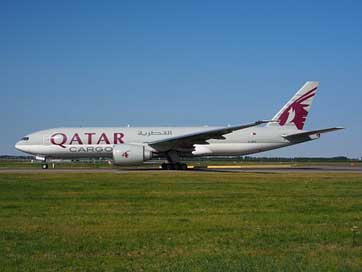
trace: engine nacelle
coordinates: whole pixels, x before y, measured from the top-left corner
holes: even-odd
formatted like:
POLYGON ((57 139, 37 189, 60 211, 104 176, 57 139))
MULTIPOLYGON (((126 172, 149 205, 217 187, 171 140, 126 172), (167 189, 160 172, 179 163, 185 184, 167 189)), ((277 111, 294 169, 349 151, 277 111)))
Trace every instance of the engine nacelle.
POLYGON ((144 146, 140 145, 125 144, 121 144, 119 145, 114 145, 113 150, 113 163, 116 165, 132 165, 139 164, 152 158, 152 152, 149 150, 144 146))

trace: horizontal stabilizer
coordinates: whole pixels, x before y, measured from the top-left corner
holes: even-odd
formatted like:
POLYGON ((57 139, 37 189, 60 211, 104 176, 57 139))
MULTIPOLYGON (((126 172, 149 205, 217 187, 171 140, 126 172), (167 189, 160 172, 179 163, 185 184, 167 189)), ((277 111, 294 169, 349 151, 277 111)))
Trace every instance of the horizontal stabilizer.
POLYGON ((283 135, 283 136, 285 139, 293 141, 294 140, 303 140, 307 138, 314 139, 316 139, 320 137, 320 134, 326 133, 339 130, 344 129, 343 127, 335 127, 333 128, 329 128, 311 131, 306 131, 304 132, 287 135, 283 135))

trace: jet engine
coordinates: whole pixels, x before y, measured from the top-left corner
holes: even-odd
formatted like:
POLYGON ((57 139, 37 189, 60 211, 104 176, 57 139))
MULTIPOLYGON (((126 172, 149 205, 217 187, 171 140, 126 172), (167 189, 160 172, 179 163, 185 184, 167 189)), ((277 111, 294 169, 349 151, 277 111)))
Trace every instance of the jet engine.
POLYGON ((141 145, 125 144, 121 144, 119 145, 114 145, 113 150, 113 163, 116 165, 132 165, 139 164, 152 158, 152 151, 148 150, 145 146, 141 145))

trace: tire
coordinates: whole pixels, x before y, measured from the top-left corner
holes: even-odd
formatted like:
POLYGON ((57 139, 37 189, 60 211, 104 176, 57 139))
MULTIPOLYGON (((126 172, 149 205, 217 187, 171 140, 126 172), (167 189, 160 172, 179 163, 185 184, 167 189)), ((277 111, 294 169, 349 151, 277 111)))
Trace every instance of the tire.
POLYGON ((42 164, 42 169, 48 169, 48 164, 42 164))
POLYGON ((171 163, 168 163, 167 166, 167 170, 175 170, 175 165, 171 163))
POLYGON ((161 166, 162 169, 165 170, 187 170, 188 168, 187 169, 187 164, 183 163, 162 163, 161 166))
POLYGON ((175 165, 174 163, 175 169, 176 170, 184 170, 182 171, 187 170, 187 164, 183 163, 176 163, 175 165))

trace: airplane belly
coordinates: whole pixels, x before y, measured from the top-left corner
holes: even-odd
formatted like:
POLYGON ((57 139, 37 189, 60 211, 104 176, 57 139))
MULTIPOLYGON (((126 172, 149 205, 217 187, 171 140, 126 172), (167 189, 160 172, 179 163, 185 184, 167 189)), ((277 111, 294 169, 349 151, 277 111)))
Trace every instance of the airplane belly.
MULTIPOLYGON (((193 154, 196 155, 208 155, 223 156, 244 155, 261 152, 273 149, 282 147, 288 145, 284 143, 211 143, 213 144, 205 145, 209 151, 209 153, 203 154, 193 154)), ((197 151, 197 146, 196 149, 197 151)))
POLYGON ((40 145, 29 148, 29 153, 36 155, 42 155, 51 158, 56 158, 63 159, 70 158, 68 159, 75 158, 93 158, 106 157, 104 158, 112 157, 113 148, 112 145, 64 145, 64 147, 51 145, 40 145))

